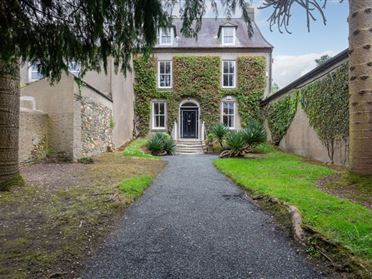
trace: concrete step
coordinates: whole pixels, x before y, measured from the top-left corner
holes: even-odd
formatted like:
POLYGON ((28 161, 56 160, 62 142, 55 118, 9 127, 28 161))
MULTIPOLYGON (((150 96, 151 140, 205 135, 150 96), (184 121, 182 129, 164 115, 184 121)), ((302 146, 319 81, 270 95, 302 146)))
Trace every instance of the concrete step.
POLYGON ((203 145, 203 142, 199 141, 177 141, 176 144, 179 145, 203 145))
POLYGON ((202 141, 198 140, 197 141, 193 140, 178 140, 176 143, 176 154, 204 154, 205 146, 202 141))
POLYGON ((190 149, 199 148, 203 148, 203 146, 201 145, 191 145, 177 144, 176 146, 180 148, 192 148, 190 149))

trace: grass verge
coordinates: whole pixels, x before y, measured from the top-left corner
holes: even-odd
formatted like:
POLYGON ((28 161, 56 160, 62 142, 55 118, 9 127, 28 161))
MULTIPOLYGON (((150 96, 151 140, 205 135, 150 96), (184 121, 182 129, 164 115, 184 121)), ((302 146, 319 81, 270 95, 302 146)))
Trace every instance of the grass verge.
POLYGON ((332 195, 322 191, 316 186, 317 181, 323 177, 331 175, 336 171, 324 166, 309 163, 297 156, 277 151, 273 151, 260 158, 254 159, 218 159, 214 162, 216 167, 240 185, 255 194, 278 198, 279 200, 295 206, 299 209, 303 217, 304 226, 346 249, 351 257, 357 260, 370 273, 372 264, 372 211, 360 205, 332 195))
POLYGON ((141 175, 143 176, 139 176, 123 180, 119 185, 119 188, 122 192, 135 199, 142 195, 146 188, 150 185, 152 181, 152 177, 147 175, 141 175))
POLYGON ((147 141, 147 139, 143 138, 138 138, 131 142, 125 149, 123 154, 127 157, 141 158, 150 159, 154 159, 159 160, 159 157, 154 156, 149 153, 145 152, 145 148, 147 141))

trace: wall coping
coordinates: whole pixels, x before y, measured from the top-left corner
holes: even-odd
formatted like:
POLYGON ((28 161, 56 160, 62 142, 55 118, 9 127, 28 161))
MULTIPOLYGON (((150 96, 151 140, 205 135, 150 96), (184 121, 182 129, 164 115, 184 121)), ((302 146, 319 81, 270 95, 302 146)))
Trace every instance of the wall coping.
POLYGON ((350 50, 346 49, 324 63, 302 76, 289 84, 275 93, 266 98, 262 102, 261 100, 261 105, 265 105, 281 97, 286 94, 290 91, 299 87, 300 87, 308 81, 314 78, 319 79, 319 75, 323 73, 326 74, 332 70, 334 66, 338 64, 344 60, 348 58, 349 51, 350 50))
POLYGON ((74 77, 75 80, 83 82, 82 83, 82 85, 90 89, 97 94, 104 98, 112 103, 113 103, 113 99, 105 94, 99 90, 92 86, 88 83, 82 79, 77 77, 74 77))

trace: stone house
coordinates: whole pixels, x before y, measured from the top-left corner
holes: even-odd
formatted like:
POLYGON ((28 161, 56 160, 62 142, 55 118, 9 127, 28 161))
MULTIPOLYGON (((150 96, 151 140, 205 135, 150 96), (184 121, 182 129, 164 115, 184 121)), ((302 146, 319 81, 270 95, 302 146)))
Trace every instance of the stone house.
MULTIPOLYGON (((177 149, 179 153, 193 152, 202 152, 202 143, 213 123, 222 122, 230 129, 239 129, 250 117, 254 117, 259 107, 259 100, 268 96, 270 91, 271 77, 272 46, 265 40, 257 26, 253 21, 253 35, 249 36, 246 22, 241 18, 204 18, 197 38, 187 38, 181 35, 182 20, 175 18, 170 26, 159 29, 158 41, 154 49, 152 60, 148 64, 140 57, 134 60, 135 83, 134 88, 136 97, 135 106, 135 134, 144 135, 160 131, 169 132, 177 142, 177 149), (153 82, 147 81, 150 76, 153 82)), ((251 18, 254 19, 254 10, 251 8, 251 18)))
MULTIPOLYGON (((253 20, 253 34, 249 37, 246 23, 240 18, 204 18, 197 39, 183 37, 181 31, 182 20, 175 18, 170 26, 159 29, 157 42, 150 61, 144 61, 143 57, 135 57, 133 61, 134 71, 125 77, 121 74, 115 74, 111 62, 107 73, 88 72, 80 79, 75 76, 79 74, 78 64, 71 65, 70 73, 62 77, 61 81, 54 85, 43 79, 32 65, 25 64, 21 70, 21 104, 22 108, 20 146, 21 161, 33 160, 44 156, 46 152, 59 154, 70 160, 75 160, 81 157, 94 155, 104 151, 109 147, 118 147, 126 143, 134 136, 142 136, 159 131, 169 132, 178 143, 178 152, 201 152, 202 142, 212 124, 216 122, 221 122, 231 129, 239 129, 249 117, 254 117, 259 107, 259 101, 270 94, 272 47, 264 38, 253 20), (22 117, 23 114, 33 114, 33 117, 22 117), (22 125, 27 119, 28 125, 22 125), (152 78, 144 78, 144 74, 152 78)), ((251 18, 254 19, 254 10, 251 8, 251 18)))

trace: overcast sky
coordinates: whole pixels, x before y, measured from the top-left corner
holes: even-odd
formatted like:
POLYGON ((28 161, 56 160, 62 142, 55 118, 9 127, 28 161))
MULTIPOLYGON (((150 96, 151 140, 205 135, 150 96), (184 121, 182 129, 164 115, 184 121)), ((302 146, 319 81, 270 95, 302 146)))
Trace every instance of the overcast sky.
MULTIPOLYGON (((302 8, 293 9, 291 22, 289 28, 292 34, 284 33, 280 33, 275 27, 271 33, 267 20, 272 11, 268 9, 260 10, 256 10, 256 22, 265 37, 274 47, 273 55, 274 59, 273 68, 273 79, 281 88, 302 75, 314 68, 316 65, 314 60, 325 54, 332 56, 335 55, 348 47, 348 27, 347 23, 348 9, 348 1, 328 0, 326 8, 324 11, 327 19, 327 23, 325 27, 318 16, 318 22, 312 22, 310 32, 307 31, 306 22, 306 17, 302 8)), ((259 0, 254 0, 254 6, 260 5, 259 0)))

